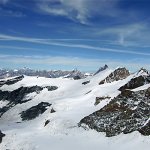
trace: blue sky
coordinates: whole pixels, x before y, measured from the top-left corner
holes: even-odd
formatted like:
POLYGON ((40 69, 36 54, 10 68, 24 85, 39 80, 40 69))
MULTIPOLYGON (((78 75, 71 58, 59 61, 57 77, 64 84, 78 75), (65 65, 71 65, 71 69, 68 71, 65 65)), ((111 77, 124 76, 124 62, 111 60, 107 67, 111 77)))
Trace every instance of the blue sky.
POLYGON ((28 67, 36 69, 57 69, 70 70, 76 68, 85 71, 93 71, 105 64, 107 64, 111 67, 125 66, 131 70, 136 70, 141 67, 149 69, 150 59, 150 2, 149 0, 0 0, 0 68, 15 68, 28 67))

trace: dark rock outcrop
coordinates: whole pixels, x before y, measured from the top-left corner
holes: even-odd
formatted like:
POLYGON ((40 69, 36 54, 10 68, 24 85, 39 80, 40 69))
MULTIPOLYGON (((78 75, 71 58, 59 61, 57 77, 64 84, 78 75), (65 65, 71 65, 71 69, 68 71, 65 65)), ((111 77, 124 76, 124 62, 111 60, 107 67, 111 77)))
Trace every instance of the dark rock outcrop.
POLYGON ((74 80, 78 80, 82 78, 81 77, 77 75, 73 77, 74 80))
POLYGON ((42 102, 37 105, 30 108, 25 111, 23 111, 19 114, 21 114, 22 121, 35 119, 37 117, 41 114, 42 114, 48 109, 46 108, 51 106, 52 105, 46 102, 42 102))
POLYGON ((29 101, 32 99, 26 99, 26 95, 27 95, 31 93, 36 92, 37 94, 45 88, 49 89, 48 90, 48 91, 52 91, 57 89, 59 87, 55 86, 48 86, 44 87, 36 86, 33 86, 29 87, 21 87, 13 91, 1 91, 0 89, 0 101, 3 100, 3 101, 6 100, 9 102, 7 105, 2 108, 0 108, 0 117, 7 111, 12 107, 16 106, 15 105, 24 103, 29 101))
POLYGON ((118 89, 121 91, 122 91, 126 89, 135 89, 136 88, 144 85, 150 83, 150 76, 141 76, 134 78, 129 81, 128 83, 118 89))
POLYGON ((0 100, 6 100, 10 102, 11 103, 16 104, 20 103, 19 104, 26 102, 26 99, 24 102, 24 98, 27 94, 35 92, 38 94, 42 89, 43 91, 43 88, 38 86, 33 86, 31 87, 21 87, 13 91, 1 91, 0 89, 0 100))
POLYGON ((149 136, 150 134, 150 119, 149 122, 142 127, 138 130, 142 135, 149 136))
POLYGON ((51 113, 55 113, 56 111, 52 108, 50 112, 51 113))
POLYGON ((79 126, 80 126, 84 127, 85 125, 92 129, 94 129, 99 132, 105 132, 107 137, 109 137, 117 135, 121 133, 125 134, 130 133, 134 131, 139 131, 141 134, 146 135, 150 135, 150 131, 149 124, 148 122, 144 127, 144 124, 148 121, 150 114, 150 97, 149 93, 150 89, 149 87, 148 89, 134 92, 132 91, 126 90, 122 91, 120 95, 119 95, 115 98, 108 104, 101 109, 86 117, 85 117, 80 121, 79 126))
POLYGON ((91 80, 89 80, 84 82, 81 84, 85 85, 91 82, 89 81, 91 80))
POLYGON ((0 83, 0 87, 6 84, 7 85, 11 85, 16 83, 20 81, 24 78, 23 74, 22 76, 19 76, 11 79, 5 80, 1 80, 0 83))
POLYGON ((107 97, 96 97, 95 104, 93 105, 98 105, 101 101, 106 99, 110 99, 112 97, 105 96, 107 97))
POLYGON ((100 83, 98 84, 110 83, 114 81, 116 81, 124 79, 130 75, 129 71, 125 68, 119 68, 117 69, 104 79, 105 80, 100 81, 100 83))
POLYGON ((0 131, 0 144, 2 142, 2 138, 6 135, 5 134, 1 132, 1 129, 0 131))
POLYGON ((56 86, 45 86, 47 87, 44 87, 48 89, 48 91, 53 91, 59 88, 56 86))
POLYGON ((50 121, 51 120, 46 120, 44 126, 44 127, 48 125, 50 121))
POLYGON ((2 108, 0 108, 0 117, 7 111, 11 108, 18 104, 21 104, 26 102, 30 100, 31 99, 25 99, 25 96, 30 93, 35 92, 38 94, 42 89, 43 91, 43 88, 38 86, 34 86, 32 87, 21 87, 13 91, 1 91, 0 89, 0 100, 5 101, 6 99, 9 103, 5 106, 2 108))

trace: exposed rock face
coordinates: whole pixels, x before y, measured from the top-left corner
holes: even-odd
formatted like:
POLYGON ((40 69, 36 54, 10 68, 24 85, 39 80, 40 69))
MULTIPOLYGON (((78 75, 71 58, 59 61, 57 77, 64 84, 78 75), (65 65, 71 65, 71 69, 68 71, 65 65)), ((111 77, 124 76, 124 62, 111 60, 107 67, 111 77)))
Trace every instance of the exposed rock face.
POLYGON ((47 87, 44 87, 48 89, 48 91, 53 91, 59 88, 56 86, 45 86, 47 87))
POLYGON ((55 113, 56 111, 52 108, 50 112, 51 113, 55 113))
POLYGON ((118 89, 121 91, 122 91, 126 89, 133 89, 144 85, 150 83, 150 76, 140 76, 135 78, 134 78, 129 81, 128 83, 118 89))
POLYGON ((0 87, 6 84, 7 85, 15 84, 16 83, 20 81, 24 78, 23 74, 22 76, 18 76, 18 77, 11 79, 4 81, 6 80, 2 81, 4 80, 0 81, 0 87))
POLYGON ((25 111, 21 112, 21 115, 22 121, 26 120, 30 120, 34 119, 39 116, 39 115, 44 113, 47 109, 47 107, 50 107, 52 105, 46 102, 42 102, 37 105, 30 108, 25 111))
POLYGON ((30 93, 35 92, 38 94, 42 89, 43 91, 43 88, 38 86, 34 86, 30 87, 21 87, 15 90, 10 92, 8 91, 1 91, 0 89, 0 100, 5 99, 3 100, 7 100, 15 104, 22 103, 24 103, 24 101, 22 101, 25 96, 30 93))
POLYGON ((24 103, 31 100, 32 99, 28 99, 24 98, 27 97, 25 96, 31 93, 36 92, 37 94, 45 88, 49 89, 48 90, 48 91, 52 91, 57 89, 59 87, 55 86, 49 86, 43 87, 37 86, 34 86, 30 87, 21 87, 15 90, 10 92, 11 91, 1 91, 0 89, 0 100, 4 100, 2 101, 6 100, 10 102, 5 106, 2 108, 0 108, 0 117, 7 111, 12 107, 16 106, 15 105, 24 103))
POLYGON ((106 64, 104 66, 99 68, 94 75, 95 75, 101 72, 102 71, 106 70, 108 67, 106 64))
POLYGON ((119 68, 117 69, 104 79, 105 80, 100 81, 100 83, 98 84, 110 83, 114 81, 116 81, 124 79, 130 75, 129 71, 125 68, 119 68))
POLYGON ((142 135, 149 136, 150 134, 150 121, 149 119, 148 123, 138 130, 142 135))
POLYGON ((77 75, 73 77, 74 80, 78 80, 82 78, 78 75, 77 75))
POLYGON ((2 138, 6 135, 5 134, 1 132, 1 129, 0 131, 0 144, 2 142, 2 138))
POLYGON ((50 121, 51 120, 46 120, 44 126, 44 127, 48 125, 50 121))
POLYGON ((107 97, 109 96, 105 97, 96 97, 95 104, 93 105, 98 105, 101 101, 106 99, 110 99, 112 97, 107 97))
POLYGON ((90 83, 90 81, 86 81, 81 84, 85 85, 89 83, 90 83))
POLYGON ((84 118, 80 121, 79 126, 83 126, 83 128, 86 124, 89 128, 94 129, 99 132, 105 132, 107 137, 109 137, 117 135, 121 133, 127 134, 128 133, 135 131, 139 131, 141 134, 146 135, 150 135, 150 128, 149 123, 150 122, 146 123, 148 120, 150 116, 150 88, 148 88, 148 89, 140 91, 134 92, 127 90, 122 91, 120 95, 119 95, 115 98, 107 105, 101 109, 88 116, 84 118))

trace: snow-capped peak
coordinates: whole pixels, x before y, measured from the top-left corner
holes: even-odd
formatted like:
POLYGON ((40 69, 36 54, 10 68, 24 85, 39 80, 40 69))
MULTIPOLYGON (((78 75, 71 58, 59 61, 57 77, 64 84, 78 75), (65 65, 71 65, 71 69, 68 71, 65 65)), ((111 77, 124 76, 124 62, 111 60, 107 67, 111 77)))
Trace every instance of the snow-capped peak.
POLYGON ((149 73, 146 69, 142 68, 136 73, 139 77, 139 75, 148 76, 149 74, 149 73))

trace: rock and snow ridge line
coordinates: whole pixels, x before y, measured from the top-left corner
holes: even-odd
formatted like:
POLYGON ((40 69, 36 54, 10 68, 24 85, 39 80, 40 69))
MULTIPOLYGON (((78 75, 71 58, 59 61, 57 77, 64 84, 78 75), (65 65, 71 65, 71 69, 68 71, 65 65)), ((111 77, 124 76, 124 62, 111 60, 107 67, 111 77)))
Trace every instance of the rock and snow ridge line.
MULTIPOLYGON (((41 77, 33 77, 25 76, 20 80, 11 84, 4 84, 0 88, 1 92, 7 92, 12 93, 22 87, 25 88, 39 87, 40 90, 35 89, 29 93, 25 90, 21 90, 24 94, 23 98, 20 99, 22 103, 12 104, 10 108, 4 113, 2 115, 0 119, 0 129, 4 135, 2 143, 0 146, 1 150, 12 148, 19 150, 21 149, 28 150, 34 147, 34 149, 38 149, 35 145, 42 145, 44 141, 37 143, 36 140, 40 140, 41 135, 47 139, 44 140, 49 141, 49 136, 61 135, 66 134, 70 136, 74 135, 76 133, 72 133, 72 130, 76 130, 80 135, 84 132, 89 136, 94 136, 98 134, 94 131, 94 135, 88 135, 92 131, 83 131, 83 129, 78 127, 78 123, 85 117, 89 115, 98 111, 102 111, 104 119, 102 123, 104 124, 105 120, 106 113, 106 109, 108 117, 110 112, 112 114, 120 114, 120 111, 124 116, 129 111, 124 112, 125 108, 127 110, 132 108, 135 111, 139 111, 140 102, 143 102, 143 90, 147 90, 150 86, 149 79, 149 74, 144 71, 139 71, 136 73, 123 77, 122 72, 119 70, 116 75, 116 70, 107 69, 103 70, 97 74, 93 76, 78 80, 64 79, 59 78, 53 79, 41 77), (117 97, 120 95, 122 96, 122 92, 126 91, 126 89, 134 92, 130 95, 139 95, 139 91, 142 91, 140 97, 141 99, 135 103, 130 103, 133 98, 127 95, 127 98, 130 97, 130 100, 123 104, 122 97, 117 97), (29 141, 25 141, 26 136, 35 144, 33 146, 29 141), (46 87, 57 87, 57 89, 50 91, 46 87), (100 98, 98 103, 95 105, 96 98, 100 98), (102 80, 109 81, 99 85, 102 80), (17 140, 20 134, 22 134, 22 139, 17 140), (25 142, 29 145, 29 147, 21 144, 25 142), (140 79, 140 84, 138 85, 136 81, 140 79), (112 112, 108 109, 111 105, 112 112), (22 118, 22 113, 25 117, 25 119, 22 118), (105 80, 108 76, 110 80, 105 80), (140 78, 144 76, 144 80, 140 78), (118 90, 123 86, 122 90, 118 90), (122 76, 119 76, 120 71, 122 76), (32 132, 28 130, 31 128, 32 132), (48 135, 44 134, 45 131, 48 135), (124 86, 127 84, 128 82, 128 86, 124 86), (28 119, 29 115, 31 118, 28 119), (33 137, 33 139, 30 138, 28 137, 33 137), (119 98, 122 99, 118 101, 119 98)), ((144 119, 139 120, 142 126, 140 129, 136 129, 142 133, 149 130, 148 113, 144 114, 144 119)), ((101 132, 106 132, 106 135, 112 136, 122 132, 127 126, 122 127, 121 130, 118 129, 119 123, 117 123, 109 130, 101 132)), ((7 106, 9 102, 9 98, 4 96, 0 101, 4 103, 0 104, 0 110, 7 106)), ((143 108, 149 109, 149 97, 148 97, 146 102, 148 105, 146 107, 142 105, 142 109, 143 108)), ((115 122, 108 121, 107 128, 115 122)), ((95 118, 99 125, 100 118, 95 118)), ((123 118, 119 117, 117 120, 120 122, 123 118)), ((14 98, 10 101, 17 102, 14 98)), ((132 117, 136 114, 133 114, 128 117, 132 117)), ((17 92, 20 98, 20 92, 17 92)), ((7 83, 7 79, 4 81, 7 83)), ((134 130, 131 130, 134 134, 134 130)), ((47 148, 44 146, 44 150, 47 148)), ((13 77, 13 82, 15 79, 13 77)), ((89 122, 91 121, 89 118, 89 122)), ((47 146, 49 145, 47 142, 47 146)))

